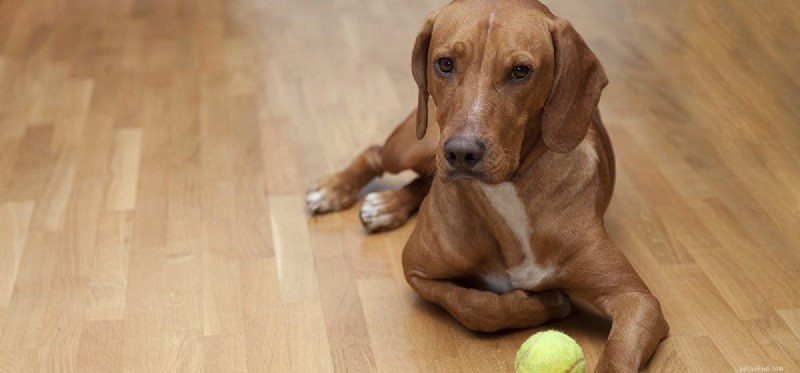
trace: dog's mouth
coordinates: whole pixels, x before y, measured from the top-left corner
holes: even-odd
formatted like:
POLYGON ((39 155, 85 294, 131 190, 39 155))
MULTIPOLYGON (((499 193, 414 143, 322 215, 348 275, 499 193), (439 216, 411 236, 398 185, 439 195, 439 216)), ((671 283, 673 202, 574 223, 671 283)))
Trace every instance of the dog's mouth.
POLYGON ((442 178, 445 182, 462 181, 478 181, 485 184, 493 185, 508 181, 516 177, 516 171, 506 174, 500 174, 486 171, 464 170, 453 168, 447 168, 441 172, 442 178))
POLYGON ((448 169, 444 173, 445 179, 450 180, 468 180, 485 182, 489 182, 489 177, 484 173, 471 170, 448 169))

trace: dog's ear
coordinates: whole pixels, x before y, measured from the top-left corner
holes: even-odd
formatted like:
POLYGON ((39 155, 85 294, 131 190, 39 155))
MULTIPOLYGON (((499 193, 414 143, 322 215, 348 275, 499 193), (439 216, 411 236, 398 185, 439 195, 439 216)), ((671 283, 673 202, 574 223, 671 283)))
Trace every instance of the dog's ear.
POLYGON ((596 109, 602 90, 608 83, 604 70, 596 57, 570 23, 562 19, 556 18, 551 25, 550 31, 555 54, 555 70, 553 86, 544 108, 542 123, 542 134, 545 145, 551 150, 562 153, 568 152, 575 148, 585 137, 593 114, 596 109))
POLYGON ((418 33, 412 54, 412 73, 415 81, 419 89, 418 98, 417 119, 417 138, 422 139, 426 133, 428 117, 428 97, 429 95, 427 81, 428 59, 428 52, 436 14, 436 11, 428 15, 420 32, 418 33))

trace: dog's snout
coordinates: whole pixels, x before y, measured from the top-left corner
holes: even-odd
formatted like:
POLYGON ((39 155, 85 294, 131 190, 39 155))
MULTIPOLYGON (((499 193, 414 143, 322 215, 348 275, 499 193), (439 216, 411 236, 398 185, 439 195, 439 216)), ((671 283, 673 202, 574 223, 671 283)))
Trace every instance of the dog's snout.
POLYGON ((444 142, 444 155, 449 164, 456 169, 464 170, 468 170, 472 168, 480 162, 484 155, 485 145, 481 140, 476 137, 468 136, 453 136, 444 142))

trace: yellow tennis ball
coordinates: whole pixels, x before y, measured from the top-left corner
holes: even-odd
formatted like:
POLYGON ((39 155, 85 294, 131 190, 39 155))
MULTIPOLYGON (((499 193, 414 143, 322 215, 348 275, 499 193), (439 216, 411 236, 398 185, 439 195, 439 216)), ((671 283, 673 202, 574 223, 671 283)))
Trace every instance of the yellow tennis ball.
POLYGON ((527 339, 521 346, 516 355, 515 368, 515 373, 554 373, 558 372, 579 373, 585 373, 586 365, 581 347, 569 336, 561 332, 552 330, 536 333, 527 339))

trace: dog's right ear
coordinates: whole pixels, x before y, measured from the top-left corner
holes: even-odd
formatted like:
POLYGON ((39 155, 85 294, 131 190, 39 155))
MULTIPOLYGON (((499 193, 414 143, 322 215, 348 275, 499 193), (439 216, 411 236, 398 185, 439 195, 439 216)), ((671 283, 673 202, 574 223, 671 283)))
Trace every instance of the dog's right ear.
POLYGON ((419 90, 418 96, 417 119, 417 138, 422 139, 426 133, 428 117, 428 99, 429 95, 427 83, 428 58, 429 46, 431 39, 435 18, 437 12, 433 12, 428 15, 422 28, 418 34, 415 43, 412 54, 412 73, 419 90))

